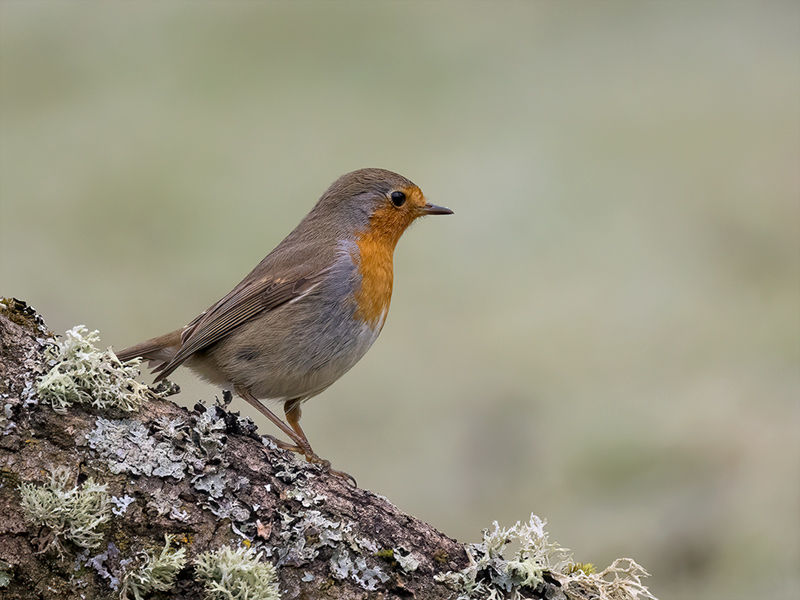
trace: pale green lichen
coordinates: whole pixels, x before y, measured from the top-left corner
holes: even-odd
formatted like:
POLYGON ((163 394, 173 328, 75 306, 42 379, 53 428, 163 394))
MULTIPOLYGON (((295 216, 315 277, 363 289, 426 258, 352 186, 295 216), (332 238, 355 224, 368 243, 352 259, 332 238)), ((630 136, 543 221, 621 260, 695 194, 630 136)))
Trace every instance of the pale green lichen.
POLYGON ((157 555, 152 551, 145 551, 140 554, 140 562, 138 567, 128 570, 125 575, 119 597, 124 600, 132 598, 136 600, 142 600, 154 591, 166 592, 173 588, 177 575, 187 562, 185 548, 174 549, 170 547, 176 536, 166 535, 164 546, 157 555))
POLYGON ((619 558, 601 572, 589 572, 580 569, 568 575, 560 574, 556 577, 566 589, 567 597, 573 597, 569 590, 569 585, 573 583, 580 585, 583 590, 593 590, 596 600, 656 600, 655 596, 641 582, 642 578, 649 576, 648 572, 631 558, 619 558))
POLYGON ((6 587, 10 584, 12 577, 12 573, 10 572, 12 568, 10 564, 0 559, 0 588, 6 587))
POLYGON ((522 590, 534 590, 544 582, 544 572, 559 582, 568 597, 572 597, 569 590, 570 584, 579 584, 594 591, 594 596, 599 600, 656 600, 641 583, 641 579, 649 574, 632 559, 619 559, 606 569, 598 573, 590 573, 591 569, 576 568, 569 551, 548 539, 544 521, 532 514, 529 523, 517 523, 509 529, 502 528, 495 522, 492 530, 484 530, 482 543, 468 545, 466 549, 470 563, 464 570, 436 575, 435 579, 446 584, 459 593, 458 600, 470 600, 504 598, 520 599, 522 590), (503 557, 508 544, 519 546, 510 559, 503 557))
POLYGON ((128 412, 135 411, 154 394, 145 385, 137 381, 139 358, 122 364, 111 349, 102 352, 96 346, 100 339, 97 331, 89 331, 84 325, 78 325, 67 331, 63 340, 57 341, 45 350, 46 364, 52 368, 38 381, 37 390, 40 398, 49 402, 57 412, 63 412, 75 404, 89 405, 102 409, 117 408, 128 412))
POLYGON ((439 575, 437 579, 446 583, 461 593, 458 600, 467 600, 472 598, 487 597, 500 591, 514 593, 514 598, 520 597, 518 589, 527 588, 533 589, 542 582, 542 575, 545 570, 557 570, 568 564, 569 552, 557 544, 550 542, 544 528, 545 522, 535 515, 531 515, 530 521, 526 523, 517 522, 512 528, 504 529, 495 521, 492 530, 484 530, 482 543, 470 544, 465 548, 471 563, 463 570, 439 575), (505 548, 512 543, 519 545, 518 549, 510 560, 504 557, 505 548))
POLYGON ((62 541, 68 540, 83 548, 93 548, 98 546, 103 538, 102 533, 98 531, 98 527, 110 519, 111 507, 106 485, 96 484, 90 477, 80 486, 70 486, 71 475, 66 469, 58 468, 52 473, 48 482, 43 485, 29 484, 25 483, 19 486, 22 510, 26 520, 34 525, 46 527, 50 530, 51 539, 49 544, 55 545, 59 552, 63 551, 62 541))
POLYGON ((276 569, 271 563, 261 561, 262 553, 257 553, 251 548, 241 548, 233 549, 229 546, 224 546, 216 550, 203 553, 196 558, 194 564, 197 577, 204 585, 207 600, 279 600, 280 596, 277 583, 276 569))

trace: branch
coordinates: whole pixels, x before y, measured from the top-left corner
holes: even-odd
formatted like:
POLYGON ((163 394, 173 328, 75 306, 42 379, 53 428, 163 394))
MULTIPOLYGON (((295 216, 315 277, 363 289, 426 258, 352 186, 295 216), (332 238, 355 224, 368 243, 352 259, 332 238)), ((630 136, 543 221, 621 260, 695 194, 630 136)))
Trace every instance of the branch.
MULTIPOLYGON (((252 421, 217 406, 196 405, 191 412, 166 399, 176 389, 149 389, 126 378, 133 366, 92 348, 92 335, 76 327, 57 351, 41 317, 19 300, 0 300, 0 596, 9 600, 83 598, 248 598, 255 599, 334 598, 338 599, 409 598, 428 600, 483 597, 573 599, 600 597, 601 584, 591 584, 588 567, 542 564, 544 555, 507 561, 488 547, 493 542, 501 550, 513 536, 547 542, 544 532, 511 528, 487 533, 483 544, 465 546, 401 511, 381 496, 353 487, 260 437, 252 421), (79 364, 67 373, 64 353, 79 364)), ((619 598, 653 597, 640 592, 619 598)))

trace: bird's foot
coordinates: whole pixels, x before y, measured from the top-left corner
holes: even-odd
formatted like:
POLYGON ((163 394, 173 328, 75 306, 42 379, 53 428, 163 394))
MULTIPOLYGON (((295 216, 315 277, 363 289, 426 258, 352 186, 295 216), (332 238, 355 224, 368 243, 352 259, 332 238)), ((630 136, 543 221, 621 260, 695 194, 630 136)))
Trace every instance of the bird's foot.
POLYGON ((269 435, 264 436, 274 443, 278 448, 291 451, 302 455, 306 458, 307 462, 320 466, 324 472, 345 480, 351 487, 358 488, 357 483, 354 477, 345 472, 331 468, 330 461, 322 458, 313 451, 310 447, 306 448, 293 444, 284 441, 269 435))
POLYGON ((358 487, 355 478, 348 473, 331 468, 331 462, 320 457, 312 451, 304 453, 307 461, 320 466, 324 472, 340 478, 350 485, 354 488, 358 487))

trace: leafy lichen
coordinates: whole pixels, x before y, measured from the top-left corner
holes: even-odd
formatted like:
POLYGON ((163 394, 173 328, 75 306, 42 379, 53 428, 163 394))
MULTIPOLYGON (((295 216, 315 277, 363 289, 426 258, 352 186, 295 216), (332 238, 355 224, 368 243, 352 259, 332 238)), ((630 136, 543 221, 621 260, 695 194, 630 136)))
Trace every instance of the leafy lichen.
POLYGON ((271 563, 261 561, 262 553, 256 553, 252 548, 241 548, 233 549, 229 546, 224 546, 216 550, 200 554, 194 561, 196 575, 204 585, 207 600, 279 600, 280 596, 277 583, 276 569, 271 563))
POLYGON ((111 502, 115 505, 112 509, 113 514, 117 516, 121 516, 127 512, 128 506, 135 501, 135 498, 128 496, 126 493, 123 497, 111 496, 111 502))
POLYGON ((367 591, 376 591, 378 585, 384 583, 390 579, 379 566, 368 564, 366 558, 362 556, 357 556, 353 557, 348 549, 344 546, 338 546, 332 557, 329 561, 329 567, 332 575, 337 579, 342 580, 350 578, 367 591))
POLYGON ((120 582, 119 578, 124 574, 120 570, 134 560, 132 559, 126 559, 120 560, 120 551, 113 542, 109 542, 105 551, 96 555, 87 558, 86 553, 77 557, 82 560, 85 559, 84 566, 94 569, 98 576, 107 581, 109 587, 115 591, 119 589, 120 582))
POLYGON ((396 566, 409 574, 419 568, 420 562, 412 553, 407 551, 403 547, 397 548, 381 549, 372 554, 377 558, 381 558, 387 561, 394 566, 396 566))
POLYGON ((42 485, 24 483, 19 486, 21 497, 21 506, 26 520, 30 523, 48 528, 51 534, 50 544, 54 544, 58 548, 59 552, 63 551, 62 541, 68 540, 83 548, 93 548, 98 546, 104 537, 98 530, 99 526, 108 521, 111 515, 111 508, 106 484, 96 484, 90 477, 80 486, 70 486, 70 473, 66 469, 58 468, 52 473, 48 482, 42 485))
POLYGON ((105 459, 112 473, 121 473, 125 472, 138 475, 165 477, 170 476, 178 480, 184 479, 187 467, 186 452, 176 448, 169 440, 159 440, 149 434, 148 430, 141 421, 130 419, 113 420, 99 417, 96 422, 95 429, 86 435, 89 446, 105 459))
POLYGON ((174 585, 178 573, 185 565, 187 561, 185 548, 174 549, 170 548, 175 536, 166 535, 164 545, 158 554, 152 551, 145 551, 140 554, 140 563, 138 567, 128 570, 124 578, 120 598, 124 600, 132 598, 136 600, 142 600, 151 593, 155 591, 168 592, 174 585))
POLYGON ((393 557, 403 571, 410 573, 418 569, 420 565, 420 560, 412 553, 407 551, 403 548, 395 548, 394 550, 393 557))
POLYGON ((116 408, 129 412, 136 411, 153 394, 145 385, 137 381, 139 359, 122 363, 111 350, 101 351, 96 346, 100 339, 97 331, 89 331, 84 325, 78 325, 67 331, 63 340, 57 341, 46 349, 45 358, 50 370, 38 381, 37 390, 40 398, 50 402, 56 412, 62 412, 75 404, 89 405, 102 409, 116 408))

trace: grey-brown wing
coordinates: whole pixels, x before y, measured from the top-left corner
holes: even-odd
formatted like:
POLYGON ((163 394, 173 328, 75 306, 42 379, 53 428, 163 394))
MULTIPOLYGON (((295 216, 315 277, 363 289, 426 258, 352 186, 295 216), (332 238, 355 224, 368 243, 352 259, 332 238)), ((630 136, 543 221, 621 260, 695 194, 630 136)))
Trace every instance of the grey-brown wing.
POLYGON ((310 276, 299 276, 285 279, 281 278, 275 279, 263 278, 247 284, 239 286, 213 306, 193 320, 184 330, 181 337, 182 345, 174 357, 161 368, 156 380, 165 378, 195 352, 207 347, 221 339, 234 329, 256 316, 299 298, 318 285, 324 275, 324 271, 310 276))

